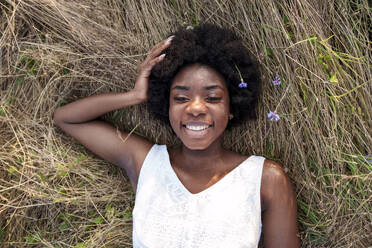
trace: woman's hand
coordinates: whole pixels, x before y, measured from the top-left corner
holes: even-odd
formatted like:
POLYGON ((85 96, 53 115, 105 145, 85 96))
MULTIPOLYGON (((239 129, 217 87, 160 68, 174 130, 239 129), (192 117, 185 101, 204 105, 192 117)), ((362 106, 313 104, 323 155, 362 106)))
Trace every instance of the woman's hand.
POLYGON ((147 93, 149 78, 152 69, 155 65, 157 63, 163 60, 165 56, 165 54, 161 52, 168 47, 169 47, 174 36, 170 36, 170 37, 164 40, 153 47, 144 61, 138 66, 139 72, 136 81, 135 86, 133 90, 139 98, 144 102, 147 98, 147 93))

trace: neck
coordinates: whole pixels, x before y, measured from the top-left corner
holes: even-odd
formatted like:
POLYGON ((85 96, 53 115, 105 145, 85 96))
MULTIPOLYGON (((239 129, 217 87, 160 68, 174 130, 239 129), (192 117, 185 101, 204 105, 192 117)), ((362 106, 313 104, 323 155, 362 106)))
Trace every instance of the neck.
POLYGON ((217 141, 215 144, 211 144, 207 149, 203 150, 191 150, 183 145, 179 151, 182 163, 178 165, 182 166, 182 170, 188 171, 192 171, 216 172, 221 164, 223 164, 223 159, 224 155, 227 151, 223 147, 221 141, 217 141))

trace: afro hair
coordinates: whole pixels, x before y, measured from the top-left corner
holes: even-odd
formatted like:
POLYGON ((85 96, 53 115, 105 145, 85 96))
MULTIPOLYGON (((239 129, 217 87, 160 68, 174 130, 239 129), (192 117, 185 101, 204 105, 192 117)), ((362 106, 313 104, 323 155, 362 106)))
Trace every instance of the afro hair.
POLYGON ((260 74, 257 63, 242 42, 235 33, 228 29, 219 27, 213 24, 204 23, 192 29, 186 29, 183 27, 171 35, 175 35, 170 46, 165 51, 166 55, 165 59, 154 66, 150 76, 147 101, 147 106, 149 111, 155 119, 160 120, 169 125, 169 103, 170 87, 175 76, 183 67, 191 64, 198 63, 212 67, 224 77, 229 92, 230 102, 230 111, 234 117, 230 121, 228 127, 238 125, 249 119, 256 119, 256 107, 260 92, 260 74), (239 88, 242 78, 246 84, 246 88, 239 88))

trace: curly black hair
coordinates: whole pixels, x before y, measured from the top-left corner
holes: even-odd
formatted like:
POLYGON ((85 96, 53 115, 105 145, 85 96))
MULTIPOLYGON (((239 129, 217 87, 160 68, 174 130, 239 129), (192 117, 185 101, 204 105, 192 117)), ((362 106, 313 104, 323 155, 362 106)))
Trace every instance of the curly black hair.
POLYGON ((186 29, 182 27, 172 35, 175 35, 170 46, 165 51, 166 57, 153 68, 150 76, 147 101, 148 109, 155 119, 158 119, 169 125, 169 103, 170 87, 175 76, 183 67, 191 64, 198 63, 212 67, 224 77, 229 92, 230 100, 230 112, 234 115, 233 119, 229 122, 228 127, 240 124, 249 119, 256 119, 256 107, 260 92, 260 74, 257 63, 242 42, 234 32, 228 29, 219 27, 213 24, 204 23, 192 29, 186 29), (247 88, 239 88, 241 81, 240 74, 246 84, 247 88))

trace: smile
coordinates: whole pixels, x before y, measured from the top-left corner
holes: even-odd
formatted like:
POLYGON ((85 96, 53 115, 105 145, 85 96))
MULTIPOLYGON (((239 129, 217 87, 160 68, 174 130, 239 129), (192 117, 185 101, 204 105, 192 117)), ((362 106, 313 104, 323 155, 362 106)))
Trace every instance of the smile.
POLYGON ((207 125, 185 125, 186 129, 187 129, 195 131, 201 131, 206 129, 211 126, 207 125))
POLYGON ((213 127, 213 125, 207 122, 199 121, 192 121, 184 124, 181 126, 191 135, 202 135, 206 133, 209 129, 211 127, 213 127))

